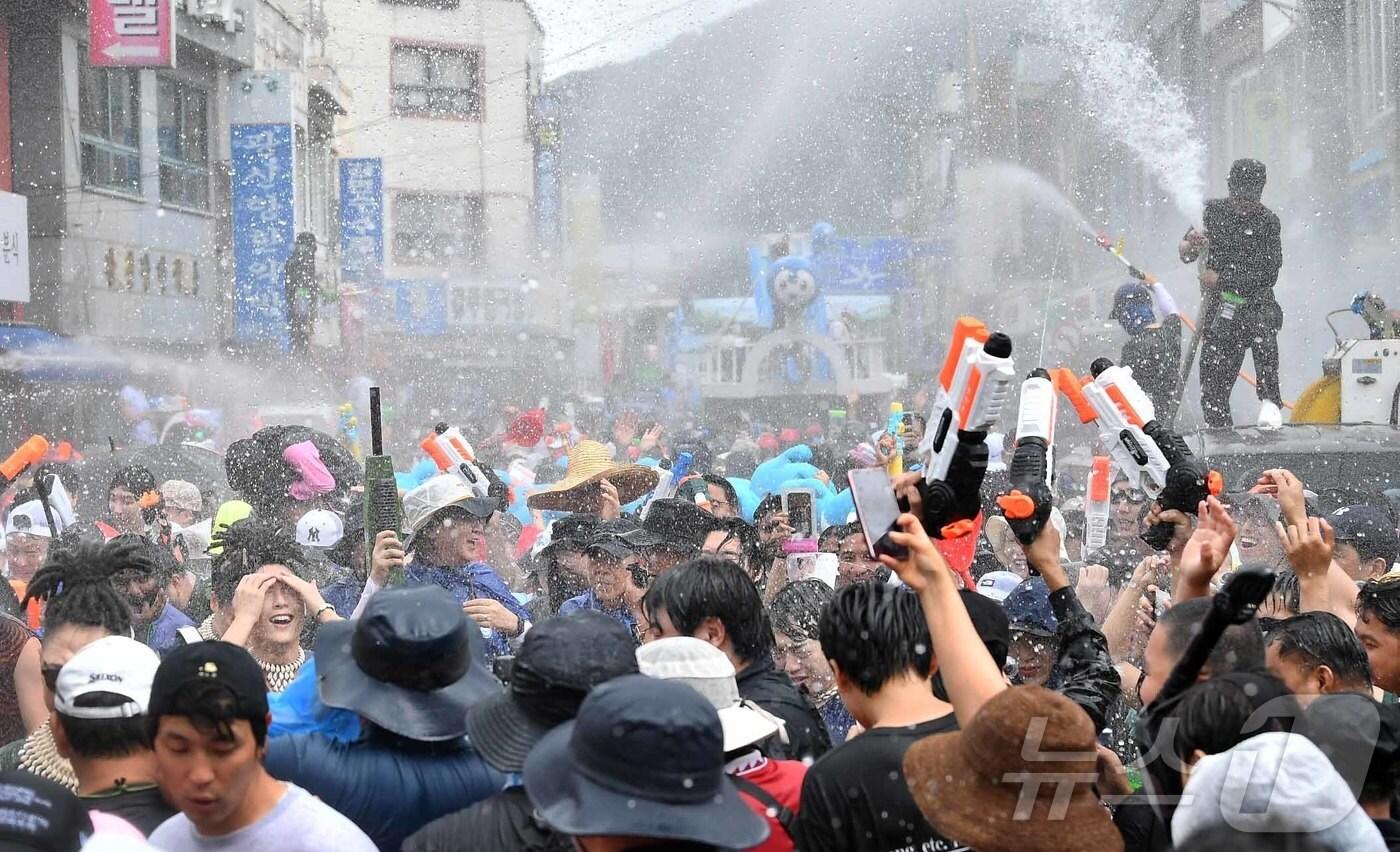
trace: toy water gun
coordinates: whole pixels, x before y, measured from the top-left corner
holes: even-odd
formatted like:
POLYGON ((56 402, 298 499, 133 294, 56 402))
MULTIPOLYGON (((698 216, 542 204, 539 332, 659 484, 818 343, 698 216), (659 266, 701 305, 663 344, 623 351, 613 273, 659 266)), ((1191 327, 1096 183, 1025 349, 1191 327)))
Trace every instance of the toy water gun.
POLYGON ((985 474, 988 453, 985 441, 987 433, 998 420, 1015 376, 1011 359, 1012 341, 1004 333, 991 333, 981 321, 971 317, 960 317, 955 324, 952 340, 939 377, 939 383, 925 436, 919 447, 925 475, 920 487, 924 510, 923 524, 928 533, 937 538, 957 538, 971 533, 980 510, 980 490, 985 474))
POLYGON ((338 426, 342 443, 356 461, 363 461, 363 452, 359 442, 358 429, 358 419, 355 415, 352 404, 344 403, 338 407, 338 426))
POLYGON ((890 461, 886 465, 887 472, 892 478, 903 474, 904 470, 903 465, 904 444, 903 435, 903 404, 898 402, 891 402, 886 432, 893 440, 894 444, 890 461))
POLYGON ((1094 456, 1085 502, 1085 536, 1083 549, 1086 556, 1106 546, 1111 507, 1110 493, 1113 476, 1111 458, 1104 456, 1094 456))
POLYGON ((682 450, 673 461, 663 460, 657 469, 658 482, 642 511, 643 520, 649 514, 649 510, 656 500, 675 498, 684 479, 689 476, 693 466, 693 454, 682 450))
POLYGON ((1106 359, 1098 359, 1091 368, 1091 377, 1080 380, 1069 370, 1056 371, 1056 386, 1071 400, 1082 422, 1097 425, 1101 439, 1117 468, 1125 475, 1131 486, 1155 499, 1165 486, 1169 463, 1156 443, 1146 433, 1143 427, 1156 418, 1151 401, 1132 377, 1131 368, 1114 366, 1106 359))
POLYGON ((7 490, 31 467, 41 462, 49 450, 49 442, 43 436, 33 435, 0 464, 0 492, 7 490))
POLYGON ((1009 468, 1010 486, 1007 492, 997 497, 996 501, 1013 533, 1022 544, 1031 545, 1049 520, 1053 497, 1050 485, 1053 469, 1053 448, 1058 395, 1049 372, 1042 368, 1035 368, 1022 384, 1014 453, 1009 468))
MULTIPOLYGON (((379 387, 371 387, 370 393, 371 435, 372 453, 365 458, 364 493, 364 522, 367 553, 372 553, 375 539, 380 532, 391 530, 397 533, 401 532, 402 522, 402 510, 397 489, 392 458, 383 454, 383 443, 380 392, 379 387)), ((391 582, 402 583, 402 572, 396 570, 391 582)))
POLYGON ((447 423, 442 422, 435 425, 432 433, 420 442, 420 447, 436 465, 439 472, 457 475, 472 491, 475 496, 480 498, 489 496, 491 481, 478 465, 472 447, 456 427, 449 427, 447 423))

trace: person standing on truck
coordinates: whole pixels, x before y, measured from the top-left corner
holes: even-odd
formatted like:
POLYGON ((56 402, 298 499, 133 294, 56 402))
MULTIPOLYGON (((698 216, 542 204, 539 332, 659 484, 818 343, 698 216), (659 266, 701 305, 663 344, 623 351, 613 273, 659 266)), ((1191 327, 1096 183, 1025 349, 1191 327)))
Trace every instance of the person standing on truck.
POLYGON ((1254 159, 1238 159, 1232 165, 1228 181, 1229 198, 1207 200, 1203 215, 1204 232, 1189 228, 1178 248, 1183 263, 1196 262, 1203 248, 1207 250, 1205 267, 1200 276, 1204 304, 1215 306, 1201 321, 1202 345, 1200 367, 1203 412, 1208 427, 1231 427, 1230 393, 1247 349, 1252 351, 1258 378, 1257 393, 1260 400, 1259 427, 1278 428, 1282 421, 1277 336, 1282 326, 1282 312, 1273 292, 1282 262, 1279 218, 1260 201, 1266 181, 1266 165, 1254 159))

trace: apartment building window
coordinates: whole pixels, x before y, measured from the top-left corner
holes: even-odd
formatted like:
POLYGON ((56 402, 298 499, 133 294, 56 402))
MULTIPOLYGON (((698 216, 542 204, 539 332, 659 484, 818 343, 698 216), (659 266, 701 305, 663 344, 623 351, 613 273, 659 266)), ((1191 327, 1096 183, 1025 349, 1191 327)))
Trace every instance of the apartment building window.
POLYGON ((79 93, 81 164, 82 185, 104 188, 139 196, 141 189, 139 142, 141 106, 137 71, 133 69, 92 67, 84 60, 81 67, 79 93))
POLYGON ((393 110, 399 114, 470 120, 480 119, 482 109, 480 66, 480 51, 476 49, 401 43, 392 46, 391 79, 393 110))
POLYGON ((459 269, 477 269, 483 258, 484 210, 480 196, 427 193, 400 193, 395 196, 393 207, 393 248, 395 263, 406 266, 422 266, 459 269))
POLYGON ((1358 0, 1356 7, 1357 23, 1356 31, 1358 43, 1356 52, 1362 113, 1365 118, 1371 118, 1390 109, 1393 103, 1395 82, 1392 69, 1393 53, 1397 48, 1396 37, 1396 0, 1358 0))
POLYGON ((207 210, 209 206, 210 170, 209 161, 209 104, 206 90, 179 79, 162 75, 158 80, 158 104, 161 201, 166 204, 197 210, 207 210))

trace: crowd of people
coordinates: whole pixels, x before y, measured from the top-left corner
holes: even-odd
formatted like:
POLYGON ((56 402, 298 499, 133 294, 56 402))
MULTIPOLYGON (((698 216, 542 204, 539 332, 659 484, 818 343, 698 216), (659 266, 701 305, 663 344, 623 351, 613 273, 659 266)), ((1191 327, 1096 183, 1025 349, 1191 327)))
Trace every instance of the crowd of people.
POLYGON ((1131 488, 1114 487, 1108 543, 1088 549, 1083 498, 1066 474, 1049 523, 1025 543, 995 503, 1010 481, 995 453, 981 488, 982 512, 961 536, 928 528, 920 507, 919 418, 906 419, 907 472, 890 484, 909 503, 875 555, 845 484, 851 470, 889 466, 899 448, 877 425, 666 427, 624 411, 592 432, 538 410, 505 412, 475 459, 490 486, 401 457, 402 523, 368 534, 360 470, 335 439, 309 429, 272 427, 227 449, 227 482, 163 481, 140 464, 117 469, 96 502, 85 469, 46 461, 16 484, 5 511, 4 555, 11 594, 0 607, 0 846, 44 850, 706 850, 1347 850, 1400 849, 1400 821, 1393 812, 1400 777, 1400 545, 1393 495, 1314 493, 1289 470, 1273 469, 1185 512, 1165 510, 1131 488), (1271 576, 1270 593, 1204 648, 1197 640, 1239 576, 1271 576), (1163 551, 1147 546, 1140 533, 1163 523, 1173 532, 1163 551))

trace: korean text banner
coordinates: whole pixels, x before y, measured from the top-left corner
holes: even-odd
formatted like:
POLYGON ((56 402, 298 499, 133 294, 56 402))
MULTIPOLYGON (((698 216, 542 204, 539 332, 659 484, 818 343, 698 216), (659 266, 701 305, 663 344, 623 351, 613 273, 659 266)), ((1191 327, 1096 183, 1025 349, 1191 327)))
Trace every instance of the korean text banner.
POLYGON ((340 204, 342 281, 369 284, 382 282, 384 245, 383 187, 383 166, 381 158, 349 158, 340 161, 340 204))
POLYGON ((288 344, 284 266, 293 249, 295 233, 293 134, 291 124, 233 125, 232 130, 232 192, 235 275, 233 294, 234 339, 240 343, 273 344, 284 352, 288 344))

